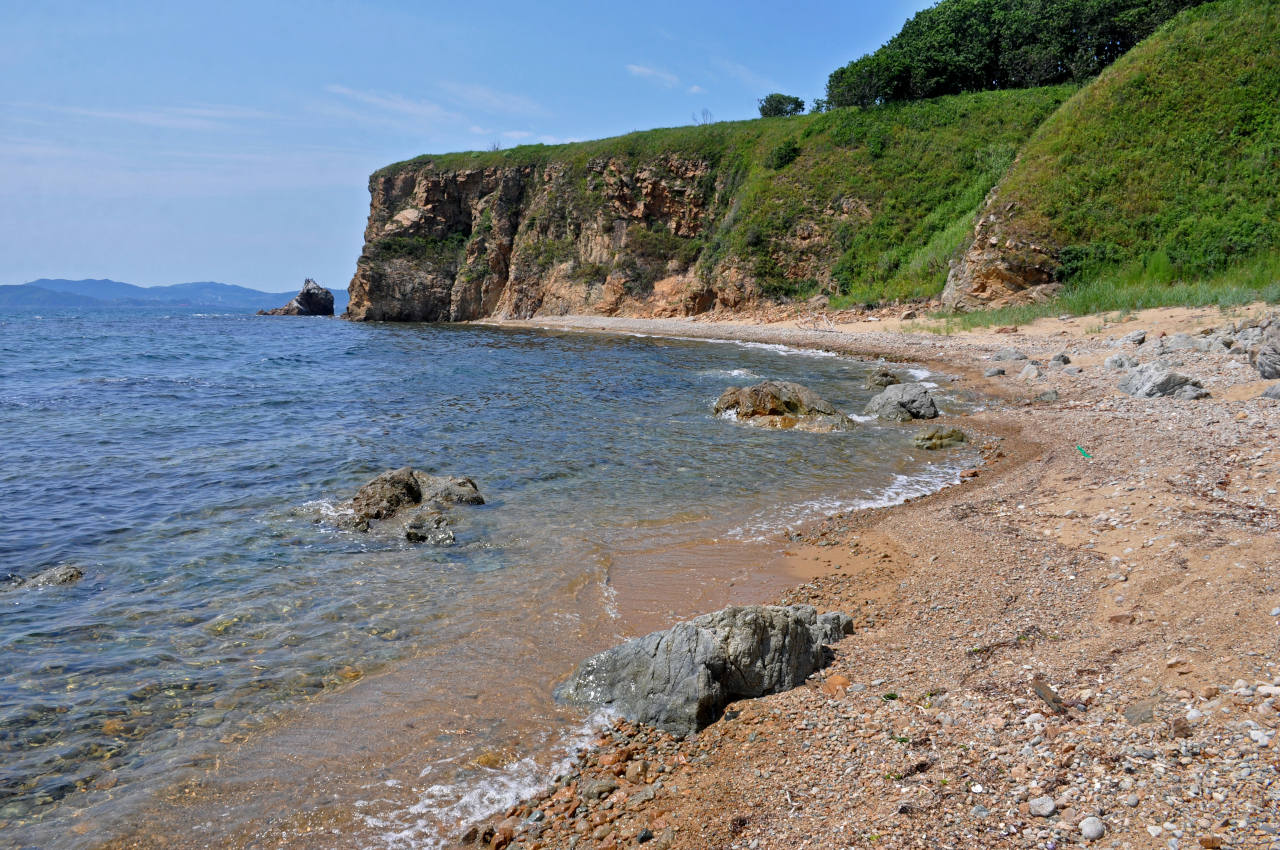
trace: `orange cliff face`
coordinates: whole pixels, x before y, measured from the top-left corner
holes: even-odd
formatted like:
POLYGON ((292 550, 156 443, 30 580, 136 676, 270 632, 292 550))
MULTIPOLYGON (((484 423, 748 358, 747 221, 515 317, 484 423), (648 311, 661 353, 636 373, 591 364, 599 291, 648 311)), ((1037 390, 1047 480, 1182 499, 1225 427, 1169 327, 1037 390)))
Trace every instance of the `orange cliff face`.
POLYGON ((589 314, 665 316, 690 315, 718 305, 733 307, 755 296, 753 285, 729 262, 720 262, 703 275, 699 267, 715 217, 714 204, 724 187, 709 162, 668 156, 630 167, 614 158, 594 159, 583 170, 561 163, 439 171, 431 162, 371 179, 371 207, 364 248, 350 286, 351 301, 345 318, 370 321, 463 321, 485 317, 527 318, 539 315, 589 314))

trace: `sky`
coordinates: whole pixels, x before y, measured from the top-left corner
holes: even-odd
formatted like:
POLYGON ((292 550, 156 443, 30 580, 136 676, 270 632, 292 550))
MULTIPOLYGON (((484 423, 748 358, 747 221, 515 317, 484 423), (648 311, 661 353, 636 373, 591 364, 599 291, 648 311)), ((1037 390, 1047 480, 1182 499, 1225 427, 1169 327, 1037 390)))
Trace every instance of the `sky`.
POLYGON ((637 130, 695 123, 706 109, 715 121, 757 117, 757 100, 775 90, 810 100, 822 96, 829 72, 884 43, 926 2, 706 2, 532 3, 340 2, 247 2, 0 1, 0 285, 41 278, 111 278, 145 286, 211 280, 271 291, 295 291, 308 276, 331 288, 345 288, 354 272, 368 210, 368 175, 382 166, 422 154, 601 138, 637 130))

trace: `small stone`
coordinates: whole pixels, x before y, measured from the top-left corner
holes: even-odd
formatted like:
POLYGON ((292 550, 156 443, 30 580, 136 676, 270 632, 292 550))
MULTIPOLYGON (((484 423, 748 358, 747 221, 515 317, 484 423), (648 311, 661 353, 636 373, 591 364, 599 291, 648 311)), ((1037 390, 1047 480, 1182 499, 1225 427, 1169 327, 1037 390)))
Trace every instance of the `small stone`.
POLYGON ((1082 820, 1079 826, 1081 834, 1086 840, 1093 841, 1102 837, 1105 833, 1105 826, 1102 820, 1095 816, 1091 816, 1082 820))
POLYGON ((1039 368, 1032 364, 1028 364, 1018 375, 1018 380, 1027 381, 1036 379, 1041 376, 1041 372, 1039 368))
POLYGON ((1044 818, 1051 816, 1056 810, 1056 803, 1052 797, 1047 795, 1035 798, 1029 801, 1029 810, 1031 815, 1044 818))
POLYGON ((648 828, 644 828, 637 834, 637 842, 643 844, 651 841, 654 837, 654 833, 648 828))
POLYGON ((998 367, 993 367, 988 369, 984 373, 984 377, 988 378, 1007 375, 1005 369, 998 367))

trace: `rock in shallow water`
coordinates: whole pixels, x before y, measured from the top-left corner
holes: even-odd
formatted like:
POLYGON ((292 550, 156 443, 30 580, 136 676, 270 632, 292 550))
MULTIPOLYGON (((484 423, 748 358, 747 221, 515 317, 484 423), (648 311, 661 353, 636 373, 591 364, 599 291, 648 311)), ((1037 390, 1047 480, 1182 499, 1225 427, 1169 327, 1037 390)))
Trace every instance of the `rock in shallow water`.
POLYGON ((70 564, 63 564, 45 570, 27 579, 12 574, 7 585, 0 585, 0 589, 21 587, 32 588, 46 587, 72 584, 83 578, 83 571, 77 566, 70 564))
POLYGON ((914 439, 914 443, 917 447, 928 450, 937 450, 957 446, 967 442, 967 437, 964 432, 956 428, 945 428, 941 426, 934 426, 918 432, 914 439))
POLYGON ((584 661, 572 677, 555 690, 559 701, 587 707, 608 707, 630 720, 651 724, 677 735, 691 734, 715 721, 728 703, 736 699, 757 697, 794 688, 827 663, 825 644, 837 642, 852 631, 852 620, 844 614, 819 614, 810 605, 730 607, 624 643, 584 661))
POLYGON ((938 417, 938 411, 935 403, 927 388, 918 383, 908 383, 890 386, 869 401, 864 411, 865 415, 872 416, 891 421, 905 422, 915 419, 930 419, 938 417))
POLYGON ((454 533, 447 527, 451 520, 441 512, 440 507, 456 504, 481 505, 485 502, 473 480, 461 477, 432 476, 409 466, 382 473, 362 487, 350 503, 352 514, 345 524, 356 531, 369 531, 372 523, 392 519, 405 508, 421 505, 429 506, 414 513, 405 523, 404 535, 409 541, 446 545, 454 542, 454 533))
POLYGON ((712 409, 717 414, 731 414, 739 420, 762 427, 826 432, 852 429, 852 422, 830 403, 803 385, 786 381, 767 381, 746 388, 732 387, 725 390, 712 409))

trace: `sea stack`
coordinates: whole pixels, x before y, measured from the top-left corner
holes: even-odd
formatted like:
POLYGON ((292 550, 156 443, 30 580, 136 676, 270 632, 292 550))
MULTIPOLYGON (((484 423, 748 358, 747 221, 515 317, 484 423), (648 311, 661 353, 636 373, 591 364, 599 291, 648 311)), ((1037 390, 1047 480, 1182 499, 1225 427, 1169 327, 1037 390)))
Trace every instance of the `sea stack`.
POLYGON ((307 278, 299 293, 287 305, 267 311, 259 310, 257 315, 292 316, 334 316, 334 296, 330 291, 320 286, 312 279, 307 278))

